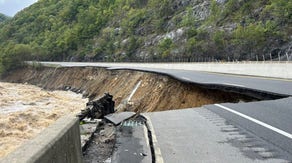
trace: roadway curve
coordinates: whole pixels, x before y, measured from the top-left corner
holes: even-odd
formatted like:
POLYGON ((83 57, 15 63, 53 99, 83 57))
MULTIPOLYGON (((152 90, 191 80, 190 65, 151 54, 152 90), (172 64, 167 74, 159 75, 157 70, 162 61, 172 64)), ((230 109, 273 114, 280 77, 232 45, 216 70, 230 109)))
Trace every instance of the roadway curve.
MULTIPOLYGON (((204 86, 219 88, 230 89, 230 91, 235 91, 252 92, 252 95, 265 99, 271 99, 268 101, 264 101, 247 103, 229 104, 218 104, 205 106, 196 112, 188 110, 180 111, 172 111, 157 113, 149 113, 145 114, 153 125, 153 129, 157 135, 158 146, 157 148, 161 149, 163 159, 169 162, 175 162, 181 159, 190 162, 193 157, 200 158, 193 160, 202 161, 223 161, 232 162, 236 160, 240 162, 258 161, 261 162, 288 162, 292 161, 292 99, 292 80, 286 79, 281 79, 232 75, 194 71, 184 70, 162 69, 142 68, 130 66, 123 64, 123 68, 119 65, 106 67, 110 69, 130 69, 142 71, 147 71, 164 74, 185 82, 195 83, 204 86), (231 146, 222 147, 214 135, 201 125, 197 125, 201 123, 214 129, 214 134, 225 140, 220 142, 227 142, 227 140, 235 140, 224 136, 224 129, 217 126, 208 122, 202 116, 196 115, 207 110, 214 113, 224 119, 224 124, 232 125, 232 128, 240 129, 239 135, 252 136, 255 142, 261 142, 261 147, 252 151, 255 153, 262 153, 261 157, 242 150, 240 156, 232 157, 236 152, 234 146, 239 149, 246 148, 254 148, 255 145, 244 146, 244 143, 229 143, 231 146), (197 146, 195 142, 200 142, 202 146, 210 141, 214 143, 210 146, 220 150, 226 150, 226 153, 212 150, 212 148, 197 146), (181 152, 183 149, 182 144, 189 148, 196 147, 202 151, 188 150, 181 152), (183 134, 185 137, 179 138, 172 133, 183 134), (202 152, 212 152, 212 156, 202 154, 202 152), (194 136, 200 132, 203 137, 194 136), (172 155, 176 155, 178 159, 173 159, 172 155), (174 129, 171 133, 168 129, 174 129), (190 138, 196 137, 196 141, 190 138), (171 149, 175 153, 169 153, 171 149), (191 125, 196 124, 197 128, 191 125), (275 97, 279 99, 271 100, 275 97), (267 154, 270 150, 272 154, 267 154), (177 126, 176 129, 171 126, 177 126), (205 132, 202 127, 207 130, 205 132), (210 139, 206 139, 209 135, 210 139)), ((88 63, 49 62, 53 64, 67 67, 76 66, 93 66, 102 67, 98 64, 88 63)), ((212 121, 213 117, 208 119, 212 121)))
MULTIPOLYGON (((82 67, 86 66, 105 67, 111 69, 129 69, 136 70, 153 72, 160 73, 171 76, 179 80, 187 82, 191 82, 200 84, 205 85, 226 86, 236 88, 241 88, 255 90, 262 92, 267 92, 270 94, 276 94, 286 96, 292 96, 292 79, 283 79, 260 77, 250 76, 244 75, 240 75, 224 74, 208 72, 185 70, 172 69, 171 66, 167 67, 163 66, 159 69, 155 68, 149 68, 149 64, 138 64, 140 63, 135 64, 129 63, 131 64, 119 63, 109 63, 109 66, 105 63, 76 62, 41 62, 45 65, 52 65, 66 67, 82 67)), ((159 67, 157 63, 155 67, 159 67)), ((180 64, 183 66, 184 64, 180 64)))

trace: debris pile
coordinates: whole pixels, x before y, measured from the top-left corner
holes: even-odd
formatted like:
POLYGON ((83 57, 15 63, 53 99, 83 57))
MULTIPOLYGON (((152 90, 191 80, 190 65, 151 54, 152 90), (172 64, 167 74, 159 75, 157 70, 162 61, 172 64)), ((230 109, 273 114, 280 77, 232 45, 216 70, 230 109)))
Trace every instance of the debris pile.
POLYGON ((113 100, 113 96, 108 93, 105 93, 103 97, 97 100, 95 100, 91 101, 86 104, 86 108, 83 110, 81 112, 78 116, 81 122, 84 118, 97 119, 102 118, 107 115, 113 113, 114 113, 115 109, 114 111, 115 102, 113 100))
POLYGON ((104 96, 99 99, 88 102, 86 107, 78 116, 80 120, 81 141, 82 147, 83 156, 83 160, 85 163, 94 162, 126 162, 122 160, 135 160, 134 162, 145 160, 151 163, 151 152, 148 143, 148 138, 144 136, 147 129, 145 123, 146 119, 139 115, 133 112, 120 112, 114 113, 115 111, 114 107, 115 103, 113 100, 113 96, 108 93, 105 93, 104 96))

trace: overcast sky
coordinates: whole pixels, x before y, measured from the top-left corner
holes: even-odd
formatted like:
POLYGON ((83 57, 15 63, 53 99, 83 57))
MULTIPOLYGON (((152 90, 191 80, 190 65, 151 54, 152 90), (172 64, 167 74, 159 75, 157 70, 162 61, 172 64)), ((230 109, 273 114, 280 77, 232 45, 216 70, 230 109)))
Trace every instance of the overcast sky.
POLYGON ((0 13, 2 13, 9 16, 13 16, 19 11, 25 8, 26 7, 30 6, 32 4, 38 0, 0 0, 0 13))

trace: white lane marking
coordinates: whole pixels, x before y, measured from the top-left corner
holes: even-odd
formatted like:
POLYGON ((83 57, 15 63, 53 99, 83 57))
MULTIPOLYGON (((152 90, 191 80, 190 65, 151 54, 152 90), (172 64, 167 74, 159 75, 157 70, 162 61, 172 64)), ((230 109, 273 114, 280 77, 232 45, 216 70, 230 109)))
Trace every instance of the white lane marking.
POLYGON ((186 77, 182 77, 182 79, 186 80, 190 80, 188 81, 192 80, 186 77))
POLYGON ((233 86, 242 87, 246 87, 243 85, 236 84, 228 83, 224 83, 222 84, 233 86))
POLYGON ((239 116, 249 120, 260 125, 280 134, 291 139, 292 139, 292 134, 286 132, 282 130, 272 126, 263 122, 248 116, 239 112, 233 110, 224 106, 219 104, 215 104, 215 106, 217 106, 225 110, 233 113, 239 116))

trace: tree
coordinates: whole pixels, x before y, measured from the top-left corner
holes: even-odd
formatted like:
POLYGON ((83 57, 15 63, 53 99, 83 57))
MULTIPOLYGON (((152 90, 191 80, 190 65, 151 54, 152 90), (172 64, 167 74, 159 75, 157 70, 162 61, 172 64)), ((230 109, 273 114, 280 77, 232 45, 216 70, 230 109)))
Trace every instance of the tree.
POLYGON ((266 34, 266 30, 263 24, 261 23, 258 24, 252 23, 245 27, 239 26, 238 26, 236 30, 233 33, 233 43, 237 44, 239 46, 237 47, 241 49, 241 56, 243 56, 242 59, 255 59, 255 57, 256 53, 260 53, 261 50, 265 44, 267 36, 266 34))
POLYGON ((288 0, 270 0, 271 2, 271 4, 266 7, 266 10, 270 11, 274 16, 276 16, 278 21, 283 24, 286 23, 292 24, 292 2, 288 0))
POLYGON ((161 40, 158 45, 158 49, 159 53, 160 54, 162 58, 167 58, 169 55, 173 47, 173 43, 172 39, 168 38, 164 38, 166 39, 161 40))
POLYGON ((28 45, 20 44, 16 44, 10 43, 4 52, 0 59, 0 73, 5 73, 11 70, 13 70, 23 66, 25 60, 29 59, 30 56, 32 52, 32 48, 28 45))

